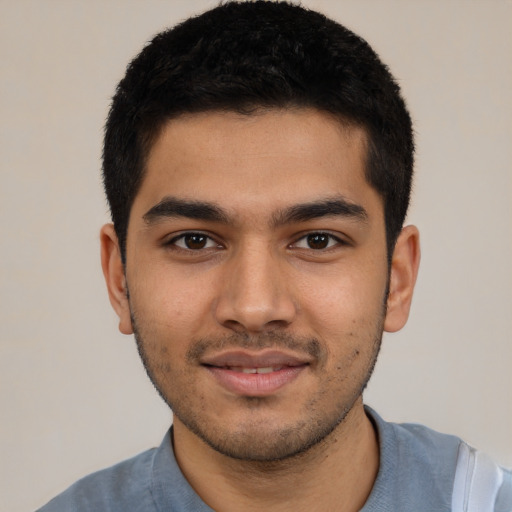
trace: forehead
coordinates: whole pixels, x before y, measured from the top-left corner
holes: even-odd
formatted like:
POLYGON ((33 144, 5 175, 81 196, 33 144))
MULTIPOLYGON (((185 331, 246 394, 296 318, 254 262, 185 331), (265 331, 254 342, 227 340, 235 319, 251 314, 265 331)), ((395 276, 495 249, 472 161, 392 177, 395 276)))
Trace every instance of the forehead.
POLYGON ((255 114, 243 115, 230 112, 214 112, 186 115, 170 121, 164 125, 149 153, 143 181, 133 207, 143 203, 143 207, 151 207, 167 195, 214 202, 228 208, 260 207, 262 212, 272 208, 286 207, 295 202, 305 202, 323 197, 341 195, 359 204, 372 189, 365 180, 366 137, 363 128, 341 123, 331 115, 308 109, 261 111, 255 114))

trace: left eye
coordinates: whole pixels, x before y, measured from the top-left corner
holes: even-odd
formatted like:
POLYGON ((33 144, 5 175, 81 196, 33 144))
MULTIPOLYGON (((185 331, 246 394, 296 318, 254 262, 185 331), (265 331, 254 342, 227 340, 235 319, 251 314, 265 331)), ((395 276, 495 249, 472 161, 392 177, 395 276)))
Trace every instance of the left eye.
POLYGON ((292 246, 305 249, 324 250, 340 244, 341 240, 328 233, 320 233, 311 233, 301 238, 296 242, 292 246))
POLYGON ((218 247, 218 245, 213 239, 206 235, 202 233, 185 233, 172 239, 169 243, 169 245, 174 245, 182 249, 195 251, 209 248, 218 247))

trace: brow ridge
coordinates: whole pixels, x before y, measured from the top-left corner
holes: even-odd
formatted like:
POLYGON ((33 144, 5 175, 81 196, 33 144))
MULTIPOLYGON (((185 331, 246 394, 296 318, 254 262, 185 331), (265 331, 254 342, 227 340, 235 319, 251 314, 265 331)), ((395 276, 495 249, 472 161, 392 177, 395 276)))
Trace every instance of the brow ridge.
MULTIPOLYGON (((273 213, 270 224, 274 227, 301 222, 305 222, 324 217, 345 217, 365 222, 368 218, 368 214, 362 206, 349 201, 341 196, 291 206, 273 213)), ((147 224, 152 224, 168 218, 175 218, 182 217, 192 219, 223 223, 230 223, 231 216, 221 207, 213 203, 196 200, 189 200, 166 196, 158 203, 147 211, 142 217, 147 224)))
POLYGON ((158 203, 147 211, 142 217, 147 224, 151 224, 167 218, 172 218, 183 217, 192 219, 228 223, 228 215, 223 209, 211 203, 195 200, 187 200, 166 196, 158 203))
POLYGON ((353 203, 342 197, 339 196, 335 198, 295 205, 276 213, 273 217, 272 222, 274 226, 301 222, 305 222, 319 218, 332 216, 333 217, 346 217, 365 222, 368 220, 368 215, 363 206, 353 203))

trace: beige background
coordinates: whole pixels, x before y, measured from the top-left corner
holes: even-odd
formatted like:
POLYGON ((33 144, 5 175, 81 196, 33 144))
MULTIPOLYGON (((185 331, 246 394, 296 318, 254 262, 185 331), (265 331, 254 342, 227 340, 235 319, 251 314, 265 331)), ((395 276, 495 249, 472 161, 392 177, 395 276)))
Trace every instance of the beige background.
MULTIPOLYGON (((159 443, 170 421, 170 414, 153 390, 140 365, 132 339, 118 335, 116 319, 109 306, 100 271, 98 228, 108 217, 99 177, 102 126, 113 90, 128 61, 155 32, 217 2, 202 0, 86 1, 0 0, 1 113, 0 258, 0 511, 9 512, 31 511, 81 476, 159 443)), ((461 436, 490 453, 501 463, 512 466, 512 319, 512 184, 511 180, 512 90, 512 2, 505 0, 307 1, 303 4, 323 10, 368 39, 399 79, 415 119, 418 145, 416 184, 410 220, 422 231, 423 259, 411 320, 402 333, 386 337, 380 361, 366 398, 387 420, 420 422, 461 436)))

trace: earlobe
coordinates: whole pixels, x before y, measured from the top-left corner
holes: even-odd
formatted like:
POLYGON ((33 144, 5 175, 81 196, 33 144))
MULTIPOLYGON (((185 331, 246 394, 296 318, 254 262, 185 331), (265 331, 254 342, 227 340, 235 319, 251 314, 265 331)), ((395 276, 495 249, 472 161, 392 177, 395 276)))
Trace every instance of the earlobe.
POLYGON ((101 253, 101 262, 111 304, 119 318, 119 329, 122 334, 132 334, 133 332, 126 283, 125 273, 118 241, 113 224, 105 224, 100 231, 101 253))
POLYGON ((387 300, 387 310, 384 325, 384 330, 388 332, 395 332, 401 329, 407 321, 409 314, 415 284, 418 272, 420 257, 419 232, 415 226, 408 226, 403 228, 396 242, 392 257, 389 288, 389 292, 387 300))

